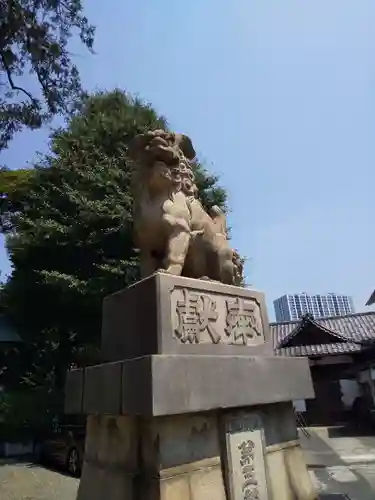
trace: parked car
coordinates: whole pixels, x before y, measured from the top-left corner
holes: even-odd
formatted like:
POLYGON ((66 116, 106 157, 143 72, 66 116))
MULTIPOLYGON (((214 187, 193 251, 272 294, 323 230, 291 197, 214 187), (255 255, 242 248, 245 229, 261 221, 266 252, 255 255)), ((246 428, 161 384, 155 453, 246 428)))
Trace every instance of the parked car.
POLYGON ((76 477, 80 476, 82 469, 84 453, 85 437, 85 421, 80 418, 75 420, 71 418, 58 423, 50 432, 48 432, 40 440, 38 444, 38 452, 40 460, 43 463, 52 465, 61 468, 76 477))

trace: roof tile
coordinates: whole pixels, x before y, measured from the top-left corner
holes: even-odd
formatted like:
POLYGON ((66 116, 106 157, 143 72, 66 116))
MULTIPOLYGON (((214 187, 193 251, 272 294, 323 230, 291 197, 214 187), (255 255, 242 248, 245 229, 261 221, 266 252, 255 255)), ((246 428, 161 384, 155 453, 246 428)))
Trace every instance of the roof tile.
POLYGON ((340 341, 330 344, 310 345, 280 348, 280 345, 301 325, 304 320, 276 323, 270 323, 273 345, 277 355, 298 356, 310 356, 356 352, 361 352, 364 348, 362 344, 371 341, 375 342, 375 311, 359 313, 342 316, 321 318, 312 320, 316 325, 328 330, 334 335, 341 337, 340 341), (347 342, 341 342, 347 338, 347 342))

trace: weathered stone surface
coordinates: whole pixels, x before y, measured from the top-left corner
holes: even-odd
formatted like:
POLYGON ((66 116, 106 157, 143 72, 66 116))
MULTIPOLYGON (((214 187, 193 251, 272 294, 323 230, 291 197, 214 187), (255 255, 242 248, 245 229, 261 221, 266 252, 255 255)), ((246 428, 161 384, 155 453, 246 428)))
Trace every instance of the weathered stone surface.
POLYGON ((107 363, 102 365, 92 366, 85 369, 84 381, 83 404, 83 412, 86 414, 108 414, 115 415, 121 413, 121 390, 122 368, 121 363, 107 363))
POLYGON ((84 464, 84 465, 77 495, 77 500, 122 500, 127 499, 131 500, 135 499, 134 482, 134 478, 121 471, 104 468, 99 469, 91 464, 84 464))
POLYGON ((167 416, 163 418, 142 419, 140 430, 142 437, 142 453, 145 470, 152 476, 168 476, 185 474, 198 470, 220 464, 220 450, 217 414, 211 413, 190 414, 167 416))
POLYGON ((283 450, 279 450, 267 454, 266 458, 269 472, 268 481, 268 485, 271 498, 274 498, 278 500, 293 500, 295 499, 285 463, 285 459, 283 450))
POLYGON ((307 468, 306 462, 298 440, 290 443, 280 443, 280 447, 272 446, 267 450, 267 465, 270 472, 269 477, 270 492, 272 493, 272 498, 276 498, 279 500, 316 500, 318 497, 307 468))
POLYGON ((152 354, 178 354, 257 355, 264 354, 273 355, 264 295, 257 291, 210 282, 156 273, 150 277, 105 299, 103 309, 102 352, 104 361, 115 361, 152 354))
POLYGON ((285 434, 277 423, 279 414, 286 423, 289 414, 291 428, 294 417, 288 410, 288 403, 265 405, 227 412, 215 411, 201 414, 177 415, 154 418, 119 416, 92 416, 88 417, 85 461, 77 500, 116 500, 141 498, 147 500, 243 500, 246 489, 255 485, 252 480, 256 480, 259 500, 316 500, 317 496, 306 467, 298 440, 285 441, 285 437, 292 435, 288 430, 285 434), (267 440, 278 442, 267 446, 267 440))
POLYGON ((220 465, 211 468, 194 472, 189 477, 191 496, 191 500, 226 500, 225 490, 222 472, 220 465))
POLYGON ((265 454, 264 441, 264 424, 259 414, 253 412, 251 413, 241 413, 230 415, 226 418, 227 471, 229 487, 231 494, 231 500, 243 500, 243 498, 256 498, 260 500, 268 500, 265 454))
POLYGON ((308 361, 302 358, 228 356, 159 355, 144 357, 111 364, 104 364, 86 369, 84 393, 84 412, 93 413, 106 413, 151 416, 161 416, 204 411, 220 408, 231 408, 312 398, 314 395, 308 361), (121 387, 121 410, 117 409, 119 389, 121 387), (89 380, 88 396, 86 394, 86 384, 89 380))
POLYGON ((158 353, 160 340, 159 314, 162 307, 158 289, 161 278, 155 276, 141 281, 125 289, 106 297, 103 302, 102 327, 102 342, 101 353, 104 361, 115 361, 158 353))
POLYGON ((174 338, 182 344, 223 344, 243 346, 256 346, 265 343, 263 322, 262 321, 260 305, 255 297, 235 297, 228 295, 205 293, 198 289, 191 289, 181 286, 177 286, 170 292, 170 313, 174 338))
MULTIPOLYGON (((161 356, 153 356, 152 375, 153 415, 163 415, 204 411, 219 408, 230 408, 312 398, 314 393, 307 359, 300 358, 227 356, 161 356)), ((124 404, 123 400, 123 412, 126 413, 124 404)))
POLYGON ((218 421, 216 413, 198 415, 184 415, 150 419, 134 418, 123 416, 89 416, 87 423, 87 430, 85 458, 78 500, 96 500, 103 499, 112 500, 141 498, 145 500, 199 500, 204 499, 225 500, 224 484, 221 472, 221 466, 218 421))
POLYGON ((159 496, 158 500, 191 500, 189 481, 189 478, 185 475, 180 476, 169 477, 161 480, 154 480, 158 483, 159 489, 159 496))
POLYGON ((249 498, 254 498, 264 499, 291 500, 315 500, 317 495, 308 472, 298 439, 295 427, 295 418, 291 402, 272 405, 265 405, 227 412, 224 415, 224 426, 226 430, 227 456, 224 466, 231 495, 230 500, 243 499, 245 490, 250 490, 247 494, 249 498))
POLYGON ((134 499, 134 479, 138 471, 138 444, 135 419, 124 416, 98 416, 88 416, 85 449, 85 454, 82 475, 78 492, 77 500, 121 500, 125 498, 134 499))
POLYGON ((136 500, 242 500, 252 495, 261 500, 315 500, 316 495, 299 448, 292 400, 314 398, 308 359, 273 356, 264 297, 261 293, 219 283, 158 273, 108 298, 104 301, 102 345, 104 364, 69 372, 67 382, 66 413, 84 413, 88 415, 85 461, 77 500, 136 500))
POLYGON ((137 469, 138 462, 138 456, 137 423, 134 418, 126 416, 96 416, 92 415, 87 418, 87 435, 85 445, 85 461, 99 468, 107 466, 121 466, 123 472, 134 474, 137 469), (121 443, 120 447, 117 443, 121 443))
POLYGON ((235 284, 242 276, 242 263, 237 253, 230 248, 227 236, 226 217, 223 211, 216 205, 207 213, 197 198, 198 189, 195 183, 194 171, 191 161, 196 155, 190 139, 184 135, 156 130, 146 132, 135 137, 129 146, 129 152, 135 162, 133 176, 135 241, 140 250, 141 270, 142 276, 146 277, 159 269, 164 269, 167 273, 178 276, 182 275, 197 278, 207 277, 228 284, 235 284))
POLYGON ((317 497, 316 492, 307 468, 303 452, 300 446, 287 448, 284 452, 285 458, 285 462, 291 487, 295 497, 299 500, 316 500, 317 497))
MULTIPOLYGON (((256 406, 253 410, 260 413, 262 418, 265 442, 267 449, 274 445, 277 446, 281 443, 287 443, 298 440, 298 435, 296 425, 296 420, 293 405, 291 401, 281 403, 262 406, 260 411, 256 406)), ((236 412, 231 412, 231 414, 236 414, 236 412)), ((238 413, 242 413, 240 409, 238 413)))
POLYGON ((207 468, 196 469, 187 473, 160 478, 143 478, 139 498, 143 500, 228 500, 225 494, 225 488, 220 464, 207 468))

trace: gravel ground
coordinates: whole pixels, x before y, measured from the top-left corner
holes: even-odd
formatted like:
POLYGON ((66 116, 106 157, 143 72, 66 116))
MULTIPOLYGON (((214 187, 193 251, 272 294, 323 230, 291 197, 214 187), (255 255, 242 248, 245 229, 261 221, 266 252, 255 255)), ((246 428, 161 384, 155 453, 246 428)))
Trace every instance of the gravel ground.
MULTIPOLYGON (((76 500, 79 480, 55 471, 48 470, 40 466, 29 463, 5 463, 0 461, 0 500, 76 500)), ((321 468, 309 471, 318 490, 321 494, 321 500, 337 500, 345 498, 352 500, 375 500, 375 464, 354 466, 340 466, 321 468), (342 492, 345 496, 335 496, 342 492)))
POLYGON ((75 500, 79 481, 76 479, 57 472, 46 469, 40 466, 29 463, 0 463, 0 500, 75 500))

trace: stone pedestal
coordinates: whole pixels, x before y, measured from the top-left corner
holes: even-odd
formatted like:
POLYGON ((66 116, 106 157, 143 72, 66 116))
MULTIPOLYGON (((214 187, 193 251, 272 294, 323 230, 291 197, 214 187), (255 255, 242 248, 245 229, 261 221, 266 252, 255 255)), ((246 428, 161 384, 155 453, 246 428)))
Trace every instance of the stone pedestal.
POLYGON ((85 460, 77 500, 173 500, 315 500, 316 496, 300 449, 292 404, 293 400, 314 397, 307 359, 273 356, 263 294, 221 284, 157 274, 106 299, 103 310, 103 364, 69 372, 67 380, 66 412, 88 414, 85 460))

